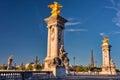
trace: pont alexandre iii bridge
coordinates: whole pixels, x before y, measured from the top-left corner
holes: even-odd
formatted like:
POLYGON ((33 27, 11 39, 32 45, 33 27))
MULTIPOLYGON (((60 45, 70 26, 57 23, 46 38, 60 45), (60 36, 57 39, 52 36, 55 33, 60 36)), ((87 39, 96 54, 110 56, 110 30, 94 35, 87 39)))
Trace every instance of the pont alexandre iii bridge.
POLYGON ((47 5, 52 9, 51 14, 51 16, 47 18, 45 18, 45 22, 47 23, 48 33, 48 42, 47 51, 47 55, 44 61, 44 69, 42 71, 38 70, 34 71, 18 70, 12 70, 12 57, 10 56, 8 60, 8 66, 7 70, 0 71, 0 80, 120 80, 120 76, 118 72, 117 74, 115 67, 115 64, 111 59, 110 55, 110 51, 111 45, 108 44, 108 39, 106 36, 103 40, 102 48, 103 58, 102 72, 101 73, 97 73, 91 72, 92 73, 87 72, 83 72, 77 73, 73 72, 67 73, 65 72, 68 71, 69 63, 68 53, 64 50, 64 32, 65 26, 64 26, 67 21, 67 20, 60 16, 60 8, 63 6, 56 2, 52 3, 54 4, 47 5))
POLYGON ((75 73, 75 75, 73 71, 73 74, 71 71, 71 75, 66 75, 66 76, 62 78, 56 77, 53 76, 53 72, 51 71, 42 71, 38 70, 36 71, 32 71, 18 70, 20 71, 16 70, 2 70, 4 71, 0 71, 0 80, 120 80, 120 74, 114 75, 101 75, 97 73, 98 74, 94 73, 89 74, 87 73, 75 73))

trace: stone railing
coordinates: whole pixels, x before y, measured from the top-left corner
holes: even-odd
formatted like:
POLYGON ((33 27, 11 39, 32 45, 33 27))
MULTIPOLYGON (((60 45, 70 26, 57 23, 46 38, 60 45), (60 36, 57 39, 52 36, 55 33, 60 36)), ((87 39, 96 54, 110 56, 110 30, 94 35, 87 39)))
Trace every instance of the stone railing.
POLYGON ((52 77, 51 76, 52 72, 50 71, 20 71, 13 70, 9 71, 0 71, 0 80, 10 80, 8 79, 13 80, 25 80, 28 79, 26 80, 33 79, 46 79, 44 78, 48 79, 52 77))

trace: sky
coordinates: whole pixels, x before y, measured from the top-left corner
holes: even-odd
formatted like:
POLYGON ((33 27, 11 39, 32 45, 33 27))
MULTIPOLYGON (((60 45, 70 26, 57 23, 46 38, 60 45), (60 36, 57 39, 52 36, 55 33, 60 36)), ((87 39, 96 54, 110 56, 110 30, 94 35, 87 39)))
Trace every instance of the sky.
MULTIPOLYGON (((64 46, 65 50, 69 53, 68 56, 70 60, 70 64, 73 64, 73 57, 75 57, 75 64, 87 65, 90 64, 91 53, 90 52, 92 48, 94 52, 94 59, 96 63, 97 67, 102 65, 102 52, 101 48, 103 36, 107 36, 109 39, 109 44, 112 45, 111 52, 111 57, 112 59, 115 63, 117 68, 120 68, 120 15, 120 0, 55 0, 59 3, 63 6, 61 10, 61 16, 66 19, 68 20, 68 21, 65 26, 64 35, 64 46)), ((7 60, 9 55, 13 55, 13 64, 17 62, 17 66, 23 62, 25 64, 29 62, 33 62, 33 61, 37 55, 42 63, 47 54, 47 25, 44 20, 46 18, 50 16, 51 14, 51 10, 52 9, 48 8, 48 4, 53 4, 54 0, 0 0, 0 65, 3 64, 7 64, 7 60)))

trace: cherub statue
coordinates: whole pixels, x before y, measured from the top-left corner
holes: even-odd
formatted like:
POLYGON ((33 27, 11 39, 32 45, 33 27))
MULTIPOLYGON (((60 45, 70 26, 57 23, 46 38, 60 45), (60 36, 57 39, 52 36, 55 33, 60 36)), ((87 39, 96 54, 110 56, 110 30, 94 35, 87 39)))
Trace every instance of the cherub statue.
POLYGON ((68 57, 65 57, 64 61, 64 65, 67 70, 68 70, 69 62, 69 61, 68 57))
POLYGON ((55 15, 60 15, 60 8, 63 6, 61 5, 57 2, 56 1, 52 4, 51 4, 47 6, 53 10, 51 12, 53 17, 55 15))
POLYGON ((61 44, 59 55, 61 61, 61 65, 64 65, 66 68, 69 64, 69 60, 67 56, 68 53, 64 50, 64 46, 62 45, 61 44))
POLYGON ((8 58, 9 60, 14 58, 12 56, 11 54, 8 58))
POLYGON ((106 37, 105 36, 102 42, 104 43, 108 43, 108 40, 110 40, 106 37))
POLYGON ((61 60, 63 61, 66 56, 67 56, 67 52, 64 50, 64 46, 62 45, 61 44, 60 51, 59 55, 61 60))

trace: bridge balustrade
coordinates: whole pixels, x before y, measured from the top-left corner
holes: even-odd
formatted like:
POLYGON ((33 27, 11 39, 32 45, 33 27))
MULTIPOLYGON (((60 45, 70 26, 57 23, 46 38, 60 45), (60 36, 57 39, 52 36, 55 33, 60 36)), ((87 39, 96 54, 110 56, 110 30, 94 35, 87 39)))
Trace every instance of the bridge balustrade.
POLYGON ((45 79, 46 77, 47 79, 52 77, 51 76, 52 72, 50 71, 20 71, 12 70, 10 71, 0 71, 0 80, 11 80, 9 79, 16 80, 20 80, 33 79, 43 79, 44 78, 45 79))

